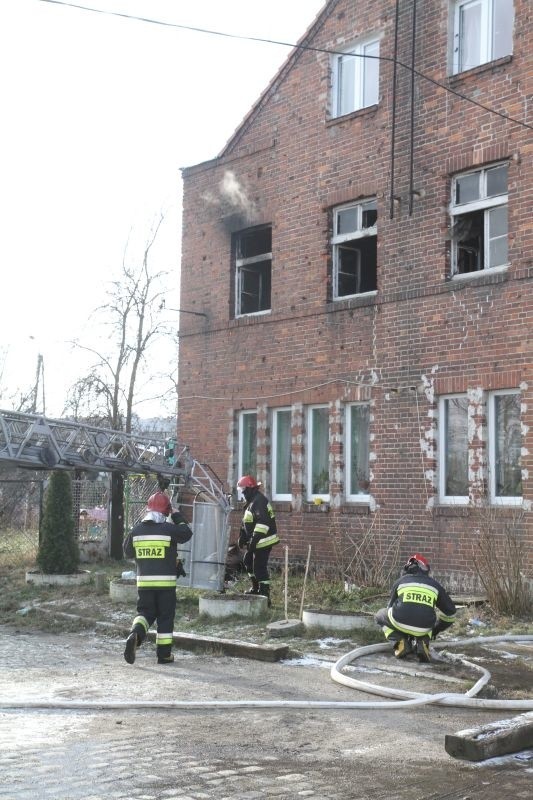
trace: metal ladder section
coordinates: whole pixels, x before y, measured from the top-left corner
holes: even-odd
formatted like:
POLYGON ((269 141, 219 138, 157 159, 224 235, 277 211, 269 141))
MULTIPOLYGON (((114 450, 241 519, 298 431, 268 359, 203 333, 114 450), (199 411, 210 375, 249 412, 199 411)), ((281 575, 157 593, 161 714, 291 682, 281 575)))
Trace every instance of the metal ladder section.
POLYGON ((122 432, 67 420, 50 419, 42 415, 0 410, 0 463, 37 470, 61 469, 100 472, 118 472, 126 474, 152 474, 163 475, 171 483, 196 494, 201 493, 206 502, 215 503, 227 514, 231 509, 229 499, 220 483, 206 466, 196 461, 191 455, 188 447, 175 443, 173 457, 170 464, 166 452, 166 442, 154 437, 122 432))

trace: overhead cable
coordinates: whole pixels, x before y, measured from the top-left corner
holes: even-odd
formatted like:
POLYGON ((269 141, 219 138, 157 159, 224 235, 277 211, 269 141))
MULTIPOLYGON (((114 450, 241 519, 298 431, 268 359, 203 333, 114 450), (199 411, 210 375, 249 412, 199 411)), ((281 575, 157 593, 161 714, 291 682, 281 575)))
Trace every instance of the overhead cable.
POLYGON ((235 34, 194 26, 190 26, 116 11, 112 11, 90 7, 61 0, 38 0, 41 2, 70 7, 85 11, 129 19, 145 23, 221 37, 281 46, 301 51, 307 51, 335 55, 350 56, 357 58, 373 59, 396 64, 420 78, 445 91, 490 113, 498 116, 507 121, 533 131, 533 126, 512 116, 481 103, 434 79, 414 68, 393 57, 379 56, 345 52, 258 37, 235 34))

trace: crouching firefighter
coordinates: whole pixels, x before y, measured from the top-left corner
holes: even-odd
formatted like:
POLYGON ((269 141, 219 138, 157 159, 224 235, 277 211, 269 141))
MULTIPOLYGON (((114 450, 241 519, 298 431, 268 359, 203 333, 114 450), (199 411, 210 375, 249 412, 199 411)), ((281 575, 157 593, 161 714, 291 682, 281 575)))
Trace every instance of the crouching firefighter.
POLYGON ((431 660, 429 647, 430 641, 454 622, 456 611, 455 605, 442 585, 429 575, 430 565, 427 559, 419 554, 413 554, 403 568, 403 574, 393 585, 388 607, 380 610, 375 616, 376 623, 381 627, 385 637, 393 643, 395 657, 403 658, 413 651, 421 662, 427 662, 431 660))
POLYGON ((174 657, 171 653, 176 605, 176 577, 183 573, 183 566, 177 555, 177 545, 189 541, 192 536, 192 531, 181 513, 173 510, 168 496, 163 492, 157 492, 148 499, 146 512, 141 522, 134 526, 124 540, 123 550, 126 558, 135 558, 137 569, 137 615, 133 620, 131 632, 126 641, 124 657, 129 664, 134 664, 137 649, 145 640, 150 626, 157 620, 156 649, 157 660, 160 665, 174 662, 174 657), (169 515, 172 521, 166 521, 169 515))
POLYGON ((253 584, 247 594, 262 595, 267 598, 269 607, 271 606, 270 595, 270 581, 268 567, 268 560, 272 547, 279 542, 274 512, 268 498, 259 489, 260 484, 252 476, 246 475, 239 479, 237 486, 245 501, 243 518, 238 543, 240 548, 246 548, 246 552, 243 560, 244 566, 253 584))

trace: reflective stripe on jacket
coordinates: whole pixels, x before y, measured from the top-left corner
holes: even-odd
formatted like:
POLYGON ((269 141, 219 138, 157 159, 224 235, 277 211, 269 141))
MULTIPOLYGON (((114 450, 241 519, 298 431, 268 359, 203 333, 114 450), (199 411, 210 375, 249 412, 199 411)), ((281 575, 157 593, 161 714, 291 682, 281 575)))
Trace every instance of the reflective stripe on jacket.
POLYGON ((446 627, 454 621, 456 611, 454 603, 439 582, 419 570, 416 574, 405 574, 396 581, 393 587, 387 611, 390 622, 393 627, 405 634, 415 636, 423 636, 428 634, 432 631, 438 620, 447 623, 446 627))
POLYGON ((157 523, 150 520, 145 520, 135 526, 129 533, 124 541, 124 554, 126 558, 135 558, 137 567, 137 588, 150 588, 155 589, 175 587, 177 578, 176 573, 177 545, 188 541, 192 536, 192 531, 186 522, 181 522, 177 524, 170 522, 157 523))

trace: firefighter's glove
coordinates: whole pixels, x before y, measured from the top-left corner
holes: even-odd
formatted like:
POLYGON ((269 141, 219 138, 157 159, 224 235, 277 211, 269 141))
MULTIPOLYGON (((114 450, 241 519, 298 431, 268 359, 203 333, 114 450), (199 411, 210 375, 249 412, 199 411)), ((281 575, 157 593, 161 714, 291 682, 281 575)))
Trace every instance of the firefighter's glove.
POLYGON ((177 559, 176 564, 176 576, 177 578, 181 577, 185 577, 188 575, 187 574, 184 569, 183 563, 181 559, 177 559))
POLYGON ((181 513, 180 511, 175 511, 171 513, 171 518, 174 523, 174 524, 178 525, 182 523, 186 523, 186 519, 185 518, 181 513))

